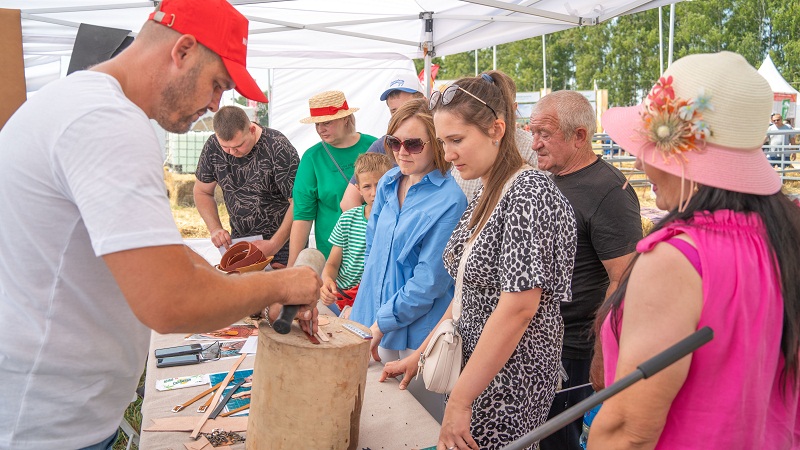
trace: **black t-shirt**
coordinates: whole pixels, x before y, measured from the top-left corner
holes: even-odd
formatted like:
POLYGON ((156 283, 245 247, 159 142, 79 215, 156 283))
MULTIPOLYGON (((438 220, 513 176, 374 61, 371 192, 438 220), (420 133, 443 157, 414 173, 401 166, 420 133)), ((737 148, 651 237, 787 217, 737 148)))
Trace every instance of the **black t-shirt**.
MULTIPOLYGON (((299 160, 298 152, 284 135, 276 130, 262 127, 262 134, 250 153, 240 158, 224 153, 215 134, 207 140, 200 156, 196 172, 197 179, 206 183, 217 182, 221 188, 230 219, 231 237, 236 238, 262 234, 265 240, 271 238, 281 225, 289 205, 299 160)), ((274 261, 285 264, 288 259, 288 242, 275 256, 274 261)))
POLYGON ((598 157, 597 161, 578 171, 562 176, 553 175, 553 181, 572 205, 577 223, 577 250, 572 285, 572 302, 561 302, 561 310, 565 326, 563 358, 584 359, 590 358, 594 343, 593 328, 596 311, 603 302, 610 279, 601 261, 619 257, 635 251, 635 245, 642 237, 642 232, 639 200, 634 190, 629 184, 623 191, 622 186, 627 180, 619 170, 598 157))

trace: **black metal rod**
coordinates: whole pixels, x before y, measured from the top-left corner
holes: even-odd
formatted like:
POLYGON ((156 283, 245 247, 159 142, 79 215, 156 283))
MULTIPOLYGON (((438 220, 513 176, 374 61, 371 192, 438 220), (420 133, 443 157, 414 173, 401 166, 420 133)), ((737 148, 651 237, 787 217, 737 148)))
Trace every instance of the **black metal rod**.
POLYGON ((293 321, 299 310, 299 306, 293 305, 284 305, 282 308, 278 318, 277 318, 273 324, 275 331, 281 334, 288 334, 291 329, 291 325, 293 321))
POLYGON ((602 390, 578 403, 505 447, 504 450, 522 450, 547 437, 582 416, 586 412, 640 380, 644 378, 648 378, 693 352, 713 339, 713 330, 709 327, 704 327, 662 352, 638 366, 635 371, 602 390))

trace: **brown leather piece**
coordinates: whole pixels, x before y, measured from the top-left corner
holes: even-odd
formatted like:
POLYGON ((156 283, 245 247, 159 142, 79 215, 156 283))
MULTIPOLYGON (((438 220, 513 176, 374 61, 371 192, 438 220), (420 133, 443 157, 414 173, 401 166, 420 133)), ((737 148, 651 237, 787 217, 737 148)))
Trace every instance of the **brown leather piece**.
MULTIPOLYGON (((173 431, 191 431, 197 425, 198 419, 192 416, 180 416, 176 417, 156 418, 152 419, 152 424, 143 427, 142 431, 152 432, 173 431)), ((227 431, 242 432, 247 430, 247 416, 236 416, 232 417, 217 418, 206 421, 200 431, 204 433, 212 432, 215 429, 223 429, 227 431)))
POLYGON ((256 246, 250 242, 240 242, 231 246, 223 255, 217 269, 226 273, 240 273, 256 271, 262 271, 272 260, 274 256, 265 257, 261 251, 256 246))

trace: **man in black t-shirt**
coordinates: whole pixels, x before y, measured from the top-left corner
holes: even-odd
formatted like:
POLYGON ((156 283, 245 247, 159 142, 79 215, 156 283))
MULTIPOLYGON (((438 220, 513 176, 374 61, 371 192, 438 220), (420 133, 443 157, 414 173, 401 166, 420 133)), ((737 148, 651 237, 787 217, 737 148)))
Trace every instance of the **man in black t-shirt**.
POLYGON ((273 262, 286 266, 289 250, 288 243, 292 222, 292 191, 299 161, 299 154, 283 133, 251 123, 244 110, 235 106, 226 106, 219 109, 213 120, 215 134, 208 139, 201 153, 196 172, 197 179, 193 191, 196 206, 208 228, 213 245, 229 247, 232 239, 260 235, 264 238, 253 242, 266 256, 275 255, 273 262), (214 197, 214 188, 220 185, 230 218, 231 233, 222 227, 214 197))
MULTIPOLYGON (((639 201, 634 190, 630 185, 623 189, 626 179, 620 171, 604 161, 593 152, 591 139, 596 129, 595 111, 585 97, 575 91, 558 91, 547 95, 533 107, 530 125, 534 140, 533 149, 537 152, 539 168, 551 172, 553 180, 573 207, 577 224, 577 249, 572 285, 572 302, 560 304, 565 327, 562 363, 570 378, 562 384, 564 389, 588 383, 595 337, 592 330, 596 312, 606 296, 613 292, 635 252, 635 245, 642 236, 639 201)), ((540 443, 541 450, 580 450, 579 442, 582 429, 582 419, 578 419, 540 443)), ((550 413, 551 418, 591 395, 593 389, 589 386, 558 394, 555 398, 550 413)))

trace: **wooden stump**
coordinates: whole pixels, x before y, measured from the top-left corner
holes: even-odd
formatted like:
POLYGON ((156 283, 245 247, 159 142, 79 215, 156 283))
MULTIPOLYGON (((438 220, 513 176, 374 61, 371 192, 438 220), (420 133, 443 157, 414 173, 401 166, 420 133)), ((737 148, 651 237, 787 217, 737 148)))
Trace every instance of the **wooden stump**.
POLYGON ((370 341, 361 338, 342 327, 341 323, 349 323, 369 333, 368 329, 354 322, 334 317, 325 317, 329 324, 318 327, 330 341, 313 344, 295 321, 289 334, 283 335, 277 333, 263 321, 260 326, 246 441, 248 450, 343 449, 357 449, 359 424, 366 379, 370 341))

